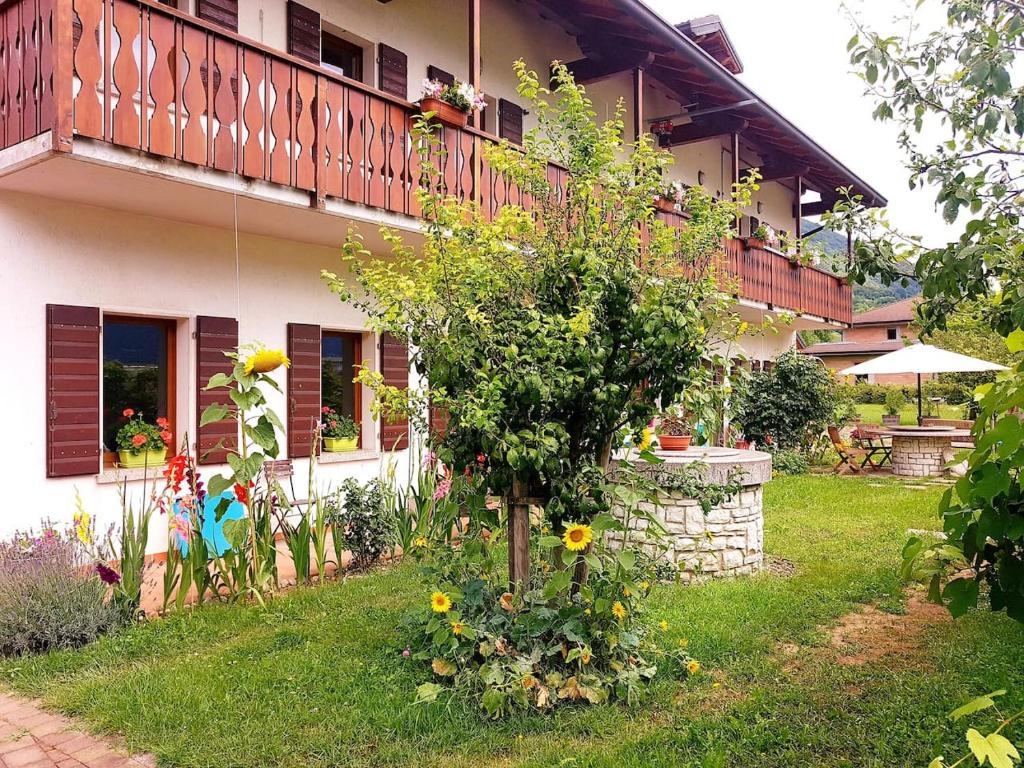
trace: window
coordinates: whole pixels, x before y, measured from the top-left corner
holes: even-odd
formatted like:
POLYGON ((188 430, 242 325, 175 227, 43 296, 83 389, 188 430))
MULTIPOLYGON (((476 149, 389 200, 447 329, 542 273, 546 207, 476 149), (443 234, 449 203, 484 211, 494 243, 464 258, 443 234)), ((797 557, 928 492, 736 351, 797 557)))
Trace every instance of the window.
POLYGON ((363 81, 364 71, 363 63, 364 57, 364 52, 362 47, 325 30, 323 30, 321 40, 321 64, 326 68, 337 72, 353 80, 363 81))
POLYGON ((362 335, 357 333, 334 332, 324 330, 321 336, 321 394, 322 406, 330 407, 340 414, 348 416, 360 426, 362 419, 361 387, 353 381, 359 369, 362 352, 362 335))
POLYGON ((899 330, 896 326, 891 328, 887 328, 887 339, 891 341, 899 339, 899 330))
POLYGON ((122 414, 126 407, 142 414, 147 422, 153 424, 158 417, 168 418, 173 433, 175 425, 175 321, 171 320, 105 315, 103 319, 102 336, 103 369, 102 436, 104 449, 109 452, 116 452, 116 436, 124 420, 122 414))

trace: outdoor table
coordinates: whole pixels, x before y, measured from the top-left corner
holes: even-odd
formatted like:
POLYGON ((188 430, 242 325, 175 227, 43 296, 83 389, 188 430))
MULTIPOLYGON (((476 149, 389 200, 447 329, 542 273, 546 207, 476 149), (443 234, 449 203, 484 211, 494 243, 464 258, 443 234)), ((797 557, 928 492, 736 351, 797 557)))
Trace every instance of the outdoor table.
POLYGON ((913 477, 923 477, 941 475, 945 472, 945 466, 952 458, 954 451, 952 444, 954 440, 961 439, 970 436, 970 430, 944 427, 929 427, 901 426, 876 430, 874 434, 888 436, 892 441, 891 465, 893 474, 898 476, 913 477))
POLYGON ((891 462, 892 447, 891 442, 886 443, 887 436, 880 433, 879 429, 863 425, 857 425, 856 433, 859 446, 867 451, 864 460, 861 465, 862 468, 870 464, 876 468, 880 468, 891 462))

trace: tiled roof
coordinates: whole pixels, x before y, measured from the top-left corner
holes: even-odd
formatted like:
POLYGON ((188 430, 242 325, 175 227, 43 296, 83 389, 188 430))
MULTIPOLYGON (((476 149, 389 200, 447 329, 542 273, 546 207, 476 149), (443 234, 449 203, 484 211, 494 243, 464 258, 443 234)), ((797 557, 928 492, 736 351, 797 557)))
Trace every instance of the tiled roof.
POLYGON ((816 356, 845 355, 883 354, 897 350, 906 345, 901 339, 893 341, 861 342, 832 342, 815 344, 800 350, 801 353, 816 356))
POLYGON ((885 305, 864 312, 853 314, 853 326, 859 325, 899 322, 912 322, 915 318, 915 307, 921 300, 921 296, 916 296, 885 305))

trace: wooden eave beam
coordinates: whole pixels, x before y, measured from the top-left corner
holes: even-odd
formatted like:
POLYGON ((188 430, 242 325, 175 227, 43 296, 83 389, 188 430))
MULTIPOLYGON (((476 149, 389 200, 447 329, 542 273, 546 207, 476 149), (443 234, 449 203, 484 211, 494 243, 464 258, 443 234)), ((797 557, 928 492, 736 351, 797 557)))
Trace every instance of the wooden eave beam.
MULTIPOLYGON (((838 203, 838 198, 823 198, 822 200, 810 203, 805 203, 800 206, 799 214, 805 217, 812 217, 819 216, 831 210, 838 203)), ((798 205, 793 206, 794 217, 798 215, 798 205)))
MULTIPOLYGON (((763 182, 775 181, 807 175, 810 169, 807 165, 797 165, 790 163, 768 163, 760 166, 759 171, 763 182)), ((744 168, 741 175, 745 176, 749 174, 751 168, 744 168)))
POLYGON ((646 70, 654 60, 654 55, 651 51, 636 55, 611 59, 597 59, 588 57, 567 63, 567 67, 574 75, 576 82, 580 84, 589 84, 617 74, 639 70, 646 70))
POLYGON ((744 132, 749 122, 741 118, 727 117, 695 122, 674 127, 666 143, 670 146, 678 146, 697 142, 723 135, 744 132))

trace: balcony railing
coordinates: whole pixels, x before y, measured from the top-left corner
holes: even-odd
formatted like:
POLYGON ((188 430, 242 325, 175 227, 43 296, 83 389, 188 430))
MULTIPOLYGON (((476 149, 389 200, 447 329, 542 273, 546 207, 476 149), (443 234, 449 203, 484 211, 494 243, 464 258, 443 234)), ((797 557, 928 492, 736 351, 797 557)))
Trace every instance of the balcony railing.
MULTIPOLYGON (((53 130, 55 149, 69 151, 75 135, 309 192, 318 207, 332 198, 417 217, 418 160, 410 127, 415 105, 148 0, 0 0, 0 146, 7 147, 53 130)), ((740 280, 742 298, 849 323, 850 290, 829 274, 791 265, 785 257, 727 242, 721 265, 725 273, 740 280)), ((443 128, 444 151, 435 157, 447 192, 464 200, 477 200, 489 216, 508 203, 530 205, 521 192, 489 167, 481 147, 494 138, 473 128, 443 128)), ((562 187, 564 171, 552 165, 549 174, 555 187, 562 187)), ((662 216, 681 226, 681 217, 662 216)))

